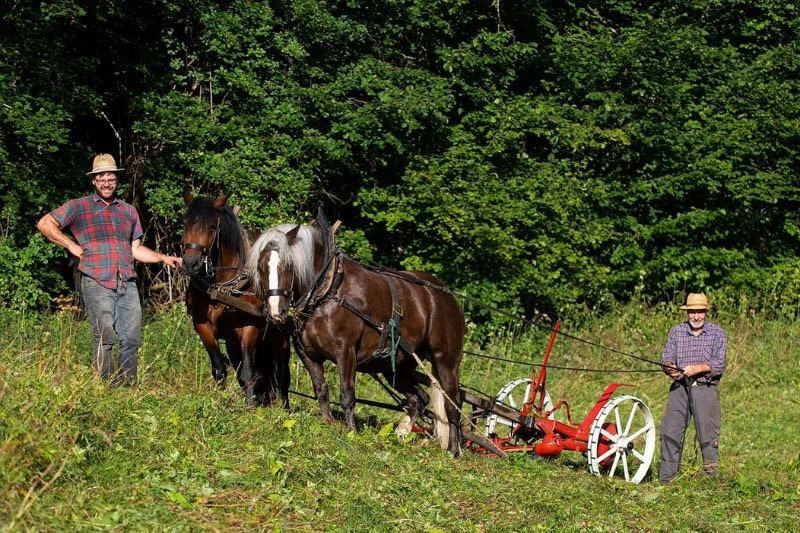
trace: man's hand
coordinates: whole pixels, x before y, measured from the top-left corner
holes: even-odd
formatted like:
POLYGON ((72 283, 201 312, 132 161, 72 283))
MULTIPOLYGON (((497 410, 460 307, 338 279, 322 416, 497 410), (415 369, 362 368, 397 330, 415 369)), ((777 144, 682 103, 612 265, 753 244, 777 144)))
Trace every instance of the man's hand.
POLYGON ((81 247, 77 244, 73 243, 71 245, 67 247, 68 252, 77 258, 81 258, 83 251, 81 247))
POLYGON ((80 245, 73 240, 66 234, 62 230, 58 222, 48 213, 41 217, 37 224, 37 229, 50 241, 66 249, 72 255, 78 258, 82 256, 83 251, 80 245))
POLYGON ((162 263, 169 266, 176 268, 183 266, 182 258, 176 256, 162 255, 162 263))
POLYGON ((671 363, 667 363, 662 365, 663 370, 674 380, 680 379, 684 374, 685 370, 684 368, 684 373, 673 364, 671 363))
POLYGON ((711 371, 711 366, 705 363, 697 364, 687 365, 683 370, 683 374, 687 377, 691 377, 711 371))

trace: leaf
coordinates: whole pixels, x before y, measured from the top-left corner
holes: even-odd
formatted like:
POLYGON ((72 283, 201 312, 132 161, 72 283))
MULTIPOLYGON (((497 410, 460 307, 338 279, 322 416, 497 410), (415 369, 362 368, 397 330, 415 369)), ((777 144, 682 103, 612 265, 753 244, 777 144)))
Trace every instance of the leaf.
POLYGON ((379 437, 383 440, 387 440, 393 432, 394 428, 394 423, 390 422, 383 425, 380 429, 378 433, 379 437))
POLYGON ((279 472, 283 470, 284 470, 285 466, 286 466, 284 462, 275 460, 270 466, 270 471, 271 475, 275 475, 279 472))
POLYGON ((167 499, 185 508, 191 508, 191 504, 185 496, 181 493, 177 491, 167 491, 166 493, 167 499))

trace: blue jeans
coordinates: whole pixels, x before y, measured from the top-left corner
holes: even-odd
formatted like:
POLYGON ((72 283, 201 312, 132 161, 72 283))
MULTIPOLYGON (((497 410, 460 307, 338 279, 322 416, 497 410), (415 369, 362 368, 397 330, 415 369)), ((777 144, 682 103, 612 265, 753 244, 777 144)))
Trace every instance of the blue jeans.
POLYGON ((138 350, 141 343, 141 306, 137 287, 135 281, 117 281, 117 289, 108 289, 84 274, 82 278, 82 291, 85 304, 93 326, 93 366, 105 381, 111 381, 115 376, 112 352, 114 343, 119 339, 119 380, 124 383, 132 383, 136 378, 138 359, 138 350))

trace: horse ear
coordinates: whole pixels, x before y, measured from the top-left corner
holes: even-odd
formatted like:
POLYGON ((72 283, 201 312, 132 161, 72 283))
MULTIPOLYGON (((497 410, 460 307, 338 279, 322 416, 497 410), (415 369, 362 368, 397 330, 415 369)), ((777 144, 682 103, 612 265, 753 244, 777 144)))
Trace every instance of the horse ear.
POLYGON ((193 201, 194 197, 192 193, 190 192, 186 192, 184 195, 184 200, 186 205, 188 206, 193 201))
POLYGON ((316 219, 319 224, 324 227, 330 226, 329 225, 329 223, 325 214, 322 208, 322 204, 318 205, 318 209, 316 219))
POLYGON ((219 209, 226 205, 227 200, 228 196, 223 193, 221 193, 213 200, 212 205, 213 205, 215 209, 219 209))
POLYGON ((297 238, 298 233, 301 228, 301 225, 296 225, 295 227, 286 232, 286 236, 289 243, 291 245, 297 238))

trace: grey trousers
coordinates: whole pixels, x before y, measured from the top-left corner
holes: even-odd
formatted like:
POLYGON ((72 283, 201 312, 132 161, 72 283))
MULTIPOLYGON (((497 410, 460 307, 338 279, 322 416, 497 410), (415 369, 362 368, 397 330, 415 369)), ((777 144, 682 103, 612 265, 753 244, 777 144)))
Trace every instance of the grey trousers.
POLYGON ((692 403, 690 412, 689 395, 683 382, 674 382, 671 386, 666 408, 661 421, 661 460, 658 478, 664 483, 670 482, 677 474, 680 466, 685 434, 692 415, 696 418, 696 426, 701 444, 704 471, 708 474, 716 475, 718 466, 718 452, 720 433, 720 406, 718 386, 699 383, 691 387, 691 395, 692 403))
POLYGON ((134 281, 118 282, 116 289, 107 289, 88 276, 82 276, 82 293, 93 327, 93 366, 105 381, 116 379, 123 383, 132 383, 136 378, 138 359, 138 350, 141 343, 141 306, 137 287, 134 281), (112 353, 113 346, 119 338, 119 364, 118 375, 115 375, 112 353))

